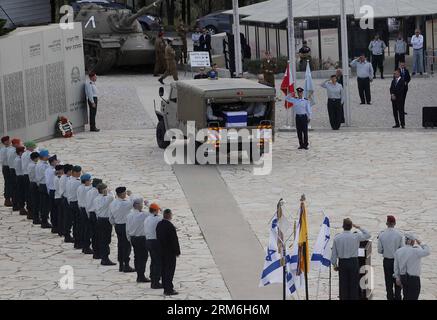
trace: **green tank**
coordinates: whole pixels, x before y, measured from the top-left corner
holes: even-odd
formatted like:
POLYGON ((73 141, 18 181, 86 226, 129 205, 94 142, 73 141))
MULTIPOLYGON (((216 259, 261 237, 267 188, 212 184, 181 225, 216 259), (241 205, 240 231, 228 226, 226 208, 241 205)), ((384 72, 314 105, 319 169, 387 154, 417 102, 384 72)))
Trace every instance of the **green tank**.
MULTIPOLYGON (((82 23, 85 60, 85 66, 88 71, 94 71, 99 74, 103 74, 107 72, 112 68, 118 66, 153 65, 155 61, 154 36, 150 33, 143 32, 142 28, 137 18, 145 14, 150 9, 158 4, 163 0, 157 0, 153 4, 141 8, 138 12, 134 14, 128 9, 121 9, 109 8, 94 4, 86 5, 82 7, 75 17, 75 21, 82 23)), ((176 38, 173 45, 179 46, 176 38)))

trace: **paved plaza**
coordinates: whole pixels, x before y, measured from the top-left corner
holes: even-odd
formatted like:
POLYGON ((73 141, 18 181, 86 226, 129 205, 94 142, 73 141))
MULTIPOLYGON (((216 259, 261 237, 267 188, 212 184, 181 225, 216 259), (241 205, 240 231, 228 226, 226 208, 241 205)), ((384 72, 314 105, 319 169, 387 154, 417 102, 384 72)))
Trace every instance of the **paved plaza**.
MULTIPOLYGON (((212 166, 207 170, 216 170, 228 193, 232 194, 238 221, 244 220, 248 226, 244 232, 250 232, 257 246, 266 248, 269 232, 269 221, 280 198, 287 200, 286 213, 290 220, 296 218, 300 195, 306 193, 309 218, 310 249, 314 244, 324 212, 331 217, 332 233, 339 233, 343 217, 349 217, 373 235, 374 299, 386 299, 381 258, 376 251, 377 233, 385 228, 386 215, 393 214, 398 218, 398 227, 404 231, 412 231, 431 247, 431 255, 423 259, 421 299, 437 299, 437 277, 432 268, 437 261, 435 253, 437 246, 437 195, 437 131, 420 129, 422 105, 437 105, 437 78, 413 79, 407 101, 407 130, 394 130, 388 91, 389 80, 375 80, 373 84, 373 106, 358 106, 355 79, 351 80, 353 127, 334 132, 329 127, 325 103, 326 93, 318 86, 322 80, 315 80, 317 104, 314 109, 314 131, 310 132, 310 151, 297 151, 297 140, 294 132, 278 132, 273 149, 273 172, 268 176, 255 176, 250 165, 234 165, 212 166)), ((225 207, 229 200, 209 197, 213 192, 206 184, 201 206, 192 207, 190 195, 178 179, 177 172, 163 162, 163 151, 156 146, 154 127, 156 123, 153 100, 159 105, 158 89, 160 85, 154 77, 129 71, 119 72, 98 78, 100 94, 97 126, 103 130, 98 133, 80 133, 71 139, 53 139, 39 144, 58 154, 63 161, 81 165, 87 171, 107 182, 113 191, 118 185, 125 185, 132 191, 173 210, 175 214, 174 223, 178 230, 182 254, 177 263, 174 288, 181 293, 174 299, 228 299, 241 297, 233 289, 238 283, 234 273, 226 268, 225 253, 204 224, 209 222, 199 215, 199 207, 225 207)), ((161 290, 151 290, 148 285, 135 283, 136 274, 118 273, 118 267, 104 267, 49 232, 33 225, 7 208, 0 206, 0 299, 165 299, 161 290), (70 264, 74 269, 75 285, 74 290, 60 290, 58 282, 61 277, 59 267, 70 264)), ((327 274, 321 274, 319 299, 328 299, 328 285, 327 274)), ((264 258, 262 250, 258 250, 252 261, 257 261, 254 274, 261 274, 264 258)), ((310 272, 310 297, 316 299, 317 273, 310 272)), ((285 122, 282 101, 278 102, 277 125, 282 126, 285 122)), ((333 273, 333 299, 337 299, 338 287, 337 274, 333 273)), ((117 240, 114 232, 111 247, 111 257, 115 261, 117 240)), ((202 171, 193 166, 192 183, 196 183, 202 171)), ((257 288, 256 296, 265 289, 266 298, 271 298, 271 288, 257 288)), ((222 237, 231 237, 228 229, 223 229, 222 237)), ((255 279, 249 286, 256 287, 260 279, 255 279)), ((220 218, 210 222, 220 226, 220 218)), ((244 248, 244 239, 238 245, 244 248)), ((280 297, 280 286, 276 286, 280 297)))

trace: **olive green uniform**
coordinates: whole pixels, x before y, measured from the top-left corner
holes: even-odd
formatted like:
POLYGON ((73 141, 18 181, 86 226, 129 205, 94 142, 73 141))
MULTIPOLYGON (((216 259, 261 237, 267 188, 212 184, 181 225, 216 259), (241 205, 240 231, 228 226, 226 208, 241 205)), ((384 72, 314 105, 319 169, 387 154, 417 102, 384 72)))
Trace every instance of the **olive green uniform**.
POLYGON ((162 37, 157 37, 155 41, 155 59, 154 76, 156 76, 164 73, 166 69, 165 55, 165 51, 166 47, 164 40, 162 37))
POLYGON ((187 32, 184 24, 182 22, 177 29, 178 33, 178 36, 181 38, 182 42, 181 63, 186 64, 187 62, 187 32))
POLYGON ((170 44, 169 43, 166 47, 165 51, 166 69, 164 75, 159 79, 163 80, 168 76, 172 75, 174 80, 178 82, 178 76, 176 62, 175 58, 176 54, 175 50, 174 50, 170 44))
POLYGON ((261 67, 264 78, 264 80, 270 87, 275 87, 275 75, 277 66, 276 65, 276 61, 273 59, 263 59, 261 67))

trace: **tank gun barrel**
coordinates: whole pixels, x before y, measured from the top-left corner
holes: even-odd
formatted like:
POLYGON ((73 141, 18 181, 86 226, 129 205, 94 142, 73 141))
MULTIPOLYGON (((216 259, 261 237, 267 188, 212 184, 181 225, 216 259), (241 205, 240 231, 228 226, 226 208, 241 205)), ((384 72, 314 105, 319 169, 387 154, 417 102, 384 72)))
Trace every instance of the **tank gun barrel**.
POLYGON ((143 7, 134 14, 130 15, 123 21, 124 25, 129 25, 133 23, 137 18, 147 13, 148 10, 154 7, 155 7, 163 1, 161 0, 156 0, 151 4, 147 6, 143 7))

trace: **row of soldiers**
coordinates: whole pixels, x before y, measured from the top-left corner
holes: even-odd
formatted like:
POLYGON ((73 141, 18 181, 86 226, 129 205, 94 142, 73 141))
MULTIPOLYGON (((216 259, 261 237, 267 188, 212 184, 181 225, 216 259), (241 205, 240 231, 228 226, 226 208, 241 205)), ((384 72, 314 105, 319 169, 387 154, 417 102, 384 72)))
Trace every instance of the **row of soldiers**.
POLYGON ((181 254, 176 229, 171 222, 173 213, 170 209, 165 209, 161 218, 161 209, 157 203, 148 204, 141 196, 134 195, 123 186, 116 188, 114 194, 101 179, 94 178, 88 173, 84 173, 79 165, 62 164, 56 155, 50 155, 48 150, 44 149, 39 151, 35 142, 29 141, 22 144, 21 140, 3 136, 1 142, 0 157, 5 186, 4 190, 5 206, 9 207, 32 220, 34 225, 38 225, 64 238, 64 242, 74 244, 75 249, 82 250, 83 254, 92 255, 93 259, 99 259, 104 267, 116 265, 109 258, 113 226, 118 237, 118 253, 119 271, 127 273, 137 272, 137 283, 151 282, 151 289, 164 289, 164 295, 178 295, 173 286, 173 280, 176 264, 176 257, 181 254), (151 258, 150 279, 145 276, 146 266, 149 254, 151 258), (132 246, 134 250, 134 269, 129 265, 132 246), (149 213, 143 210, 147 204, 149 213))
MULTIPOLYGON (((429 255, 430 251, 429 246, 423 243, 414 235, 410 233, 403 234, 395 228, 396 224, 396 219, 393 215, 388 215, 386 223, 387 228, 378 235, 378 252, 384 257, 383 264, 387 297, 388 300, 401 300, 401 290, 405 300, 418 300, 420 294, 421 288, 420 276, 421 272, 421 259, 429 255)), ((339 272, 339 292, 340 300, 358 300, 360 290, 368 289, 361 287, 358 253, 361 242, 369 240, 372 237, 368 231, 355 224, 348 218, 343 220, 343 233, 336 235, 333 242, 331 259, 334 270, 339 272), (353 228, 357 229, 357 232, 352 232, 353 228)))

